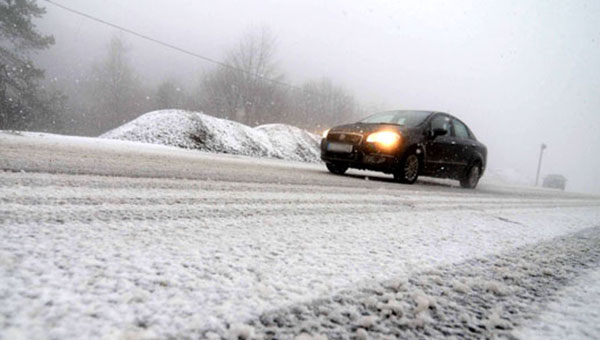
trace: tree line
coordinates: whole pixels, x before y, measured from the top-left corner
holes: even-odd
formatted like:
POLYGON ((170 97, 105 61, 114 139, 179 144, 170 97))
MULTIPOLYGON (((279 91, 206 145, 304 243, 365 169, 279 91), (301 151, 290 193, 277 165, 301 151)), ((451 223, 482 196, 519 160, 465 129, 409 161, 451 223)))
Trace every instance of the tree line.
POLYGON ((75 82, 60 84, 44 81, 44 71, 35 67, 30 58, 31 52, 49 48, 54 42, 54 38, 37 32, 31 20, 41 17, 45 12, 33 0, 0 0, 0 9, 4 14, 0 18, 0 129, 31 130, 87 135, 97 135, 133 119, 146 112, 161 109, 178 109, 200 111, 214 116, 233 120, 252 126, 270 123, 287 123, 315 131, 334 124, 354 119, 361 113, 361 106, 351 93, 328 78, 308 80, 298 85, 289 85, 285 74, 276 64, 277 40, 267 28, 247 32, 236 45, 227 50, 222 65, 200 74, 196 85, 186 89, 175 78, 165 79, 154 87, 149 87, 135 70, 130 59, 130 48, 122 36, 117 34, 106 43, 105 55, 75 82))

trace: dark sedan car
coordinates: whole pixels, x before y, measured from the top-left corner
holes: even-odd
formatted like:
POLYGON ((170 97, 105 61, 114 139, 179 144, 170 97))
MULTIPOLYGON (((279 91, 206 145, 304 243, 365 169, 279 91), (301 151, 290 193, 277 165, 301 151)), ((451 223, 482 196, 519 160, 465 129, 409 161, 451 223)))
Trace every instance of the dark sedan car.
POLYGON ((388 111, 375 114, 356 123, 334 127, 324 132, 321 144, 321 157, 331 173, 342 174, 349 168, 373 170, 393 174, 395 179, 403 183, 413 184, 419 175, 459 180, 462 187, 475 188, 485 169, 487 154, 487 147, 479 142, 469 128, 457 118, 446 113, 426 111, 388 111))

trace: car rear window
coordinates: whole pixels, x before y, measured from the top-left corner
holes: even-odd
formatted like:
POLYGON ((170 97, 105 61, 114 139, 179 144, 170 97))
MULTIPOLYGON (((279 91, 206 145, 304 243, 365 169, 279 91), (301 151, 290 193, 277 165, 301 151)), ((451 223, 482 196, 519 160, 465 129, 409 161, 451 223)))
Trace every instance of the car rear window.
POLYGON ((453 120, 455 136, 459 138, 468 139, 470 138, 469 130, 468 129, 464 124, 459 121, 455 119, 453 120))

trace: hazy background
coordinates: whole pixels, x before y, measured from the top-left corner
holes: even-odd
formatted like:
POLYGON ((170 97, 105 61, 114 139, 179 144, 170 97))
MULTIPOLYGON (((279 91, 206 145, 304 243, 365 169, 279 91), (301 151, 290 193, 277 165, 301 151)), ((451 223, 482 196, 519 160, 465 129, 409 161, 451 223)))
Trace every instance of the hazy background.
MULTIPOLYGON (((333 1, 311 0, 292 1, 100 0, 55 0, 65 5, 214 59, 222 60, 226 49, 234 44, 251 27, 268 27, 277 39, 277 62, 289 77, 285 80, 296 84, 308 79, 327 76, 353 93, 366 109, 428 109, 450 112, 465 121, 489 150, 489 168, 514 169, 533 182, 541 143, 548 144, 541 174, 558 173, 568 177, 567 190, 600 193, 600 19, 600 2, 596 1, 333 1)), ((41 32, 55 35, 56 43, 50 50, 40 52, 37 57, 49 80, 74 83, 105 53, 107 43, 117 30, 74 15, 40 0, 48 13, 37 24, 41 32)), ((215 66, 129 35, 122 34, 130 49, 130 60, 144 82, 153 85, 165 78, 174 78, 191 88, 201 74, 215 66)))

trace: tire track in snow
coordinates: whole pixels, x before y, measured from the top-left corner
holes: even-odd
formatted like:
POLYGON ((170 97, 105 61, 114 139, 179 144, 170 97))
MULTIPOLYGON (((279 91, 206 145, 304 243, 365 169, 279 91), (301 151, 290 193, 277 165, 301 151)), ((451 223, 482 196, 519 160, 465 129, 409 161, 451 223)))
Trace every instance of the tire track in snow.
POLYGON ((32 187, 12 185, 0 188, 0 201, 7 203, 16 203, 24 205, 57 204, 93 205, 103 203, 138 204, 184 204, 233 202, 244 203, 260 203, 305 202, 316 201, 330 203, 339 203, 362 202, 366 204, 412 204, 443 203, 476 204, 480 203, 501 205, 506 204, 530 204, 579 205, 600 204, 600 200, 579 199, 537 198, 500 198, 492 196, 465 196, 443 195, 429 196, 400 194, 393 191, 387 191, 341 192, 332 188, 325 190, 307 190, 303 187, 298 186, 292 187, 266 187, 261 191, 252 191, 245 188, 227 186, 204 188, 197 190, 187 189, 159 189, 152 187, 138 188, 134 191, 130 188, 86 188, 71 186, 32 187), (231 197, 234 191, 236 196, 231 197))
MULTIPOLYGON (((275 179, 266 183, 255 183, 236 179, 220 181, 212 180, 177 179, 167 178, 127 177, 116 177, 92 175, 74 175, 21 172, 0 172, 0 187, 41 188, 66 188, 70 187, 92 189, 132 189, 147 190, 148 188, 168 190, 226 191, 251 192, 278 192, 282 191, 300 193, 328 193, 333 189, 339 193, 358 193, 371 194, 375 192, 390 195, 417 195, 427 197, 435 197, 448 187, 440 186, 438 191, 422 190, 423 186, 409 186, 396 183, 390 180, 386 181, 362 181, 356 178, 349 177, 345 179, 354 184, 368 184, 368 187, 357 185, 353 187, 349 186, 341 186, 331 183, 317 185, 311 182, 312 176, 308 176, 302 183, 293 184, 288 182, 279 182, 275 179)), ((498 195, 492 195, 477 191, 450 188, 452 196, 465 197, 495 197, 498 195)), ((320 172, 318 176, 325 176, 331 179, 344 178, 320 172)))
POLYGON ((52 175, 48 177, 37 174, 11 174, 3 173, 1 177, 0 198, 0 223, 54 223, 104 221, 159 221, 185 219, 195 219, 264 216, 344 215, 373 214, 401 212, 466 210, 487 211, 591 207, 600 206, 600 200, 573 198, 500 197, 489 195, 472 195, 439 193, 435 196, 430 193, 412 195, 404 190, 376 190, 356 189, 354 193, 345 188, 304 186, 300 185, 263 185, 222 182, 190 181, 191 185, 173 188, 168 186, 179 181, 165 180, 148 181, 137 179, 129 179, 137 186, 134 190, 130 186, 114 187, 97 187, 96 183, 110 183, 109 178, 94 176, 52 175), (19 182, 18 175, 23 177, 19 182))
POLYGON ((97 221, 108 222, 131 221, 155 221, 194 220, 262 216, 365 215, 375 215, 385 213, 407 213, 419 211, 453 211, 466 210, 483 211, 487 210, 506 211, 540 209, 598 207, 593 203, 580 203, 566 204, 529 202, 516 204, 504 204, 481 202, 423 203, 411 201, 400 202, 378 201, 364 203, 333 200, 317 203, 309 199, 302 201, 283 201, 251 200, 247 203, 242 200, 224 200, 208 204, 204 202, 192 203, 188 202, 157 204, 150 201, 139 200, 137 204, 121 203, 77 201, 84 204, 71 204, 68 199, 57 199, 55 204, 30 202, 26 204, 10 203, 3 202, 0 212, 0 224, 7 224, 88 222, 97 221))
POLYGON ((525 324, 543 311, 545 304, 552 300, 555 294, 587 271, 600 269, 600 226, 502 254, 473 259, 457 264, 417 273, 407 278, 399 277, 354 290, 342 291, 330 298, 315 300, 264 313, 257 319, 251 320, 245 325, 230 325, 228 331, 205 329, 200 333, 208 338, 212 335, 233 336, 251 332, 255 338, 270 339, 291 339, 302 334, 316 337, 325 335, 329 339, 365 339, 369 338, 388 339, 446 339, 452 337, 464 339, 500 338, 515 339, 519 334, 512 331, 525 324))

